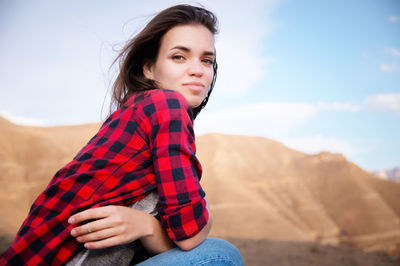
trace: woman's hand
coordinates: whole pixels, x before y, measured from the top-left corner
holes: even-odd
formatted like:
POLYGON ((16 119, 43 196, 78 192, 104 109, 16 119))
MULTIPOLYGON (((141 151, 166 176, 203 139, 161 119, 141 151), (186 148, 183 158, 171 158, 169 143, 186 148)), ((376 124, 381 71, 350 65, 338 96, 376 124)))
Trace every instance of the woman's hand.
POLYGON ((149 236, 153 234, 154 220, 158 221, 152 216, 142 211, 122 206, 106 206, 86 210, 71 216, 68 221, 71 224, 77 225, 71 232, 72 236, 76 237, 78 242, 85 243, 84 246, 89 249, 99 249, 124 244, 128 243, 140 238, 149 236))

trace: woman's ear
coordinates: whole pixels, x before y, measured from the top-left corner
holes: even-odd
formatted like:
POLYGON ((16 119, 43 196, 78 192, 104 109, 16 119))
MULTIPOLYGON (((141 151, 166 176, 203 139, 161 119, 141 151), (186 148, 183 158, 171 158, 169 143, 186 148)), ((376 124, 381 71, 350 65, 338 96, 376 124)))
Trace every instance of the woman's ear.
POLYGON ((146 78, 152 80, 154 80, 153 73, 153 69, 151 64, 149 63, 145 63, 143 66, 143 73, 146 78))

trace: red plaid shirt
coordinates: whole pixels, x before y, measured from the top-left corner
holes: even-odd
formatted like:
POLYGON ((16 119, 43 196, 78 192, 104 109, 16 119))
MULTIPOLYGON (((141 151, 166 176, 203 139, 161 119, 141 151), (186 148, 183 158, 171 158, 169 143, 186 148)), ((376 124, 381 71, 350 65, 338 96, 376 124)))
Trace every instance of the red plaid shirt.
POLYGON ((156 190, 159 196, 158 209, 160 221, 172 240, 182 240, 194 236, 207 224, 208 214, 204 198, 205 194, 199 183, 202 171, 201 166, 195 155, 195 149, 192 112, 183 96, 173 91, 157 89, 135 93, 122 108, 115 111, 104 123, 98 132, 70 163, 57 172, 44 192, 40 194, 32 206, 28 215, 11 246, 1 257, 0 264, 21 265, 45 265, 49 264, 56 265, 65 263, 84 248, 70 234, 72 227, 67 221, 70 216, 85 209, 108 205, 129 205, 143 198, 150 192, 156 190))

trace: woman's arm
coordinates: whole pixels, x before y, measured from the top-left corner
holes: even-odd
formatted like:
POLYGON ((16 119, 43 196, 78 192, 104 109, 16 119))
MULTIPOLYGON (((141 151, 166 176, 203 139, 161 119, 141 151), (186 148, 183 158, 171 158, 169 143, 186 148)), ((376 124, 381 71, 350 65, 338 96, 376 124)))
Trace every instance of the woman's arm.
POLYGON ((150 151, 152 155, 156 189, 159 197, 158 204, 158 214, 163 226, 168 234, 169 238, 173 240, 177 246, 184 250, 192 249, 203 241, 207 236, 211 227, 212 219, 205 198, 205 193, 200 184, 202 169, 199 161, 196 156, 195 137, 193 127, 192 111, 185 98, 180 94, 174 91, 163 90, 155 92, 151 108, 142 107, 147 110, 146 114, 149 119, 149 127, 150 151))
POLYGON ((207 208, 209 215, 208 223, 204 226, 200 232, 191 238, 179 241, 171 241, 161 224, 156 218, 149 214, 142 211, 122 206, 109 206, 90 209, 76 214, 70 217, 69 222, 75 225, 82 224, 71 230, 71 235, 77 238, 77 242, 85 243, 85 247, 89 249, 100 249, 128 243, 140 238, 143 245, 150 254, 159 254, 175 247, 174 243, 183 250, 189 250, 197 246, 207 237, 212 225, 212 216, 210 211, 207 197, 206 196, 207 208), (95 220, 90 222, 84 223, 90 220, 95 220))
POLYGON ((169 239, 165 231, 158 220, 151 215, 142 211, 123 206, 106 206, 83 211, 70 217, 69 223, 77 226, 71 230, 71 235, 75 237, 78 242, 85 243, 85 247, 89 249, 99 249, 128 243, 140 238, 144 246, 149 253, 156 254, 163 252, 175 247, 174 243, 169 239))
POLYGON ((147 214, 150 216, 151 222, 151 227, 152 233, 141 238, 141 241, 143 245, 150 254, 158 254, 166 251, 175 247, 175 245, 173 241, 168 237, 168 235, 165 230, 157 219, 151 215, 147 214))
POLYGON ((206 203, 206 208, 208 212, 209 216, 209 218, 207 224, 203 227, 201 231, 194 236, 190 238, 184 240, 178 241, 174 241, 174 242, 180 249, 185 250, 189 250, 194 248, 199 245, 202 241, 206 239, 212 226, 212 215, 209 208, 209 204, 207 196, 205 197, 206 203))

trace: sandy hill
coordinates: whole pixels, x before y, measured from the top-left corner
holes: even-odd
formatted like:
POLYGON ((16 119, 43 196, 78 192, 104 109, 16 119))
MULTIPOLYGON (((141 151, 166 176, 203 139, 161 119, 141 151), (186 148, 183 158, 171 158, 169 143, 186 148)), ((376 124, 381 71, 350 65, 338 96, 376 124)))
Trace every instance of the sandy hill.
POLYGON ((37 195, 41 192, 58 169, 70 161, 75 154, 90 138, 99 127, 99 124, 93 124, 77 126, 55 127, 28 127, 15 125, 0 117, 0 213, 2 213, 0 220, 0 234, 6 232, 15 234, 21 223, 25 217, 30 206, 37 195))
MULTIPOLYGON (((202 184, 209 196, 214 217, 214 223, 211 235, 230 239, 241 249, 248 265, 262 265, 267 262, 276 265, 397 265, 396 257, 391 258, 363 251, 382 251, 388 254, 400 254, 400 183, 376 178, 347 160, 342 154, 323 153, 310 155, 287 148, 281 143, 263 138, 213 134, 197 137, 198 155, 204 169, 202 184)), ((0 236, 8 242, 13 237, 27 213, 31 203, 56 171, 68 162, 93 135, 99 128, 100 124, 58 127, 33 127, 17 126, 0 117, 0 213, 0 236)))
POLYGON ((261 239, 265 238, 286 241, 316 241, 321 243, 338 244, 346 243, 369 250, 393 250, 400 242, 400 183, 377 178, 348 161, 340 154, 323 153, 311 155, 292 150, 277 142, 262 138, 211 134, 198 138, 198 154, 205 170, 203 184, 209 195, 215 215, 215 233, 222 236, 242 238, 261 239))

